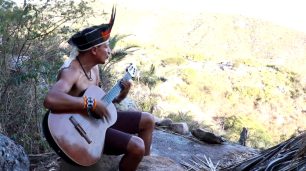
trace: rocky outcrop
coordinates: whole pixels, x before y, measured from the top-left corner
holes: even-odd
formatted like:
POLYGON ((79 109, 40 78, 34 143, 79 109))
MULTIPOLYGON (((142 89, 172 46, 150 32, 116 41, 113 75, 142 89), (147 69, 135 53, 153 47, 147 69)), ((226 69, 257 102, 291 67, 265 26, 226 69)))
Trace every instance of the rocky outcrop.
POLYGON ((28 157, 25 152, 22 146, 15 144, 12 140, 5 136, 1 134, 0 135, 0 156, 1 154, 0 161, 0 170, 3 171, 25 171, 29 170, 30 164, 28 157))
POLYGON ((187 135, 191 133, 194 137, 203 142, 211 144, 221 144, 226 141, 220 136, 216 135, 213 133, 200 128, 194 129, 190 131, 189 130, 189 126, 184 122, 173 122, 170 118, 166 118, 164 119, 157 119, 159 120, 155 122, 155 124, 158 128, 167 129, 175 133, 182 135, 187 135))
MULTIPOLYGON (((171 159, 167 157, 157 156, 145 156, 138 167, 137 171, 184 171, 184 169, 177 163, 171 159)), ((95 164, 91 166, 87 167, 83 167, 75 166, 69 164, 62 160, 60 165, 60 170, 67 171, 117 171, 118 169, 118 164, 122 156, 111 156, 103 155, 101 159, 95 164)))
POLYGON ((60 170, 65 171, 117 171, 118 169, 118 164, 120 160, 121 156, 120 156, 102 155, 101 159, 95 164, 91 166, 87 167, 75 166, 68 163, 61 159, 60 164, 60 170))
MULTIPOLYGON (((151 156, 145 156, 137 169, 139 171, 178 171, 191 168, 194 163, 189 163, 196 158, 204 162, 204 157, 213 166, 218 169, 226 168, 226 167, 240 162, 246 159, 258 154, 257 150, 236 144, 232 144, 225 142, 218 136, 200 129, 192 131, 193 135, 189 131, 188 124, 181 122, 180 123, 174 122, 168 118, 165 119, 155 118, 157 129, 154 130, 153 134, 153 138, 151 156), (164 131, 160 128, 166 129, 164 131)), ((60 163, 60 170, 69 171, 87 171, 95 171, 102 170, 109 171, 118 170, 118 165, 122 156, 111 156, 103 155, 99 162, 89 167, 80 167, 71 165, 62 160, 60 163)), ((137 106, 127 99, 116 106, 118 110, 137 110, 137 106)))
POLYGON ((239 163, 244 160, 250 158, 259 154, 257 150, 248 147, 230 143, 224 142, 221 144, 210 144, 200 141, 196 139, 191 135, 181 136, 183 135, 175 135, 162 130, 155 130, 153 136, 152 151, 152 155, 161 156, 167 157, 177 162, 177 163, 188 162, 195 157, 202 158, 206 158, 212 161, 215 166, 218 163, 219 166, 218 169, 225 168, 233 165, 239 163))
MULTIPOLYGON (((222 143, 224 144, 209 144, 205 143, 192 139, 192 135, 186 136, 177 135, 160 130, 154 130, 153 134, 153 138, 151 156, 145 156, 139 166, 138 171, 178 171, 183 169, 182 163, 188 163, 195 157, 203 159, 205 157, 211 161, 215 166, 219 161, 218 169, 226 167, 240 162, 246 159, 258 154, 257 150, 236 144, 222 143)), ((79 171, 77 170, 87 171, 85 170, 92 171, 101 170, 110 171, 118 169, 118 165, 120 160, 122 156, 111 156, 103 155, 100 161, 94 165, 85 168, 73 166, 63 161, 61 163, 61 170, 70 171, 79 171)))
POLYGON ((148 156, 143 159, 138 168, 137 171, 184 171, 183 167, 177 163, 173 160, 167 157, 157 156, 148 156))

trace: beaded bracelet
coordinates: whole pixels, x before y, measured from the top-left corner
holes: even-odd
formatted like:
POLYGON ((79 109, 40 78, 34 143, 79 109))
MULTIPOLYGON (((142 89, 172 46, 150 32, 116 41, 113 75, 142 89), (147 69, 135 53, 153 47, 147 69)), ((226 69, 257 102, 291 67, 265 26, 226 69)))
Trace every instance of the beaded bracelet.
POLYGON ((88 114, 88 116, 93 117, 97 119, 100 118, 94 111, 95 111, 97 105, 96 103, 96 99, 94 99, 91 97, 83 96, 84 104, 84 109, 86 109, 88 114))
POLYGON ((83 96, 84 106, 83 104, 83 109, 87 109, 87 96, 83 96))

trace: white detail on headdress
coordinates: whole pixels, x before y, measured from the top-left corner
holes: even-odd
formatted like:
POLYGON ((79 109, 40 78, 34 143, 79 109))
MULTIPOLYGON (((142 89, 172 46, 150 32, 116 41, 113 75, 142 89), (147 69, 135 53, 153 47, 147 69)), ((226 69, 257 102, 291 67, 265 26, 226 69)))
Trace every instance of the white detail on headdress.
POLYGON ((76 46, 72 46, 72 49, 70 53, 69 58, 72 59, 77 58, 75 57, 79 55, 78 48, 76 46))
MULTIPOLYGON (((94 47, 100 46, 100 45, 104 44, 109 43, 109 39, 103 42, 88 48, 83 50, 78 50, 81 51, 86 51, 94 47)), ((98 39, 100 39, 99 37, 98 39)))
POLYGON ((60 68, 60 70, 64 68, 65 68, 69 67, 73 59, 75 59, 78 55, 79 54, 78 49, 76 46, 72 46, 72 49, 70 53, 69 58, 66 59, 63 64, 60 68))

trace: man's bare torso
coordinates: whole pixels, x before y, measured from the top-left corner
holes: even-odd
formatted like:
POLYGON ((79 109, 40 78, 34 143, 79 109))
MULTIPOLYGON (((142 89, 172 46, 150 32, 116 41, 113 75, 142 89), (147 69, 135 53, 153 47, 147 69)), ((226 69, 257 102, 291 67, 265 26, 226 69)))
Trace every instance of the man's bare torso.
POLYGON ((100 81, 99 76, 99 72, 98 65, 92 68, 90 72, 91 72, 90 77, 91 75, 92 80, 89 80, 86 76, 80 65, 76 60, 72 60, 69 64, 61 68, 61 70, 58 75, 58 79, 62 78, 61 77, 62 72, 69 72, 70 75, 71 73, 71 77, 75 77, 76 78, 71 88, 68 92, 69 95, 75 96, 79 96, 91 85, 98 85, 99 81, 100 81))

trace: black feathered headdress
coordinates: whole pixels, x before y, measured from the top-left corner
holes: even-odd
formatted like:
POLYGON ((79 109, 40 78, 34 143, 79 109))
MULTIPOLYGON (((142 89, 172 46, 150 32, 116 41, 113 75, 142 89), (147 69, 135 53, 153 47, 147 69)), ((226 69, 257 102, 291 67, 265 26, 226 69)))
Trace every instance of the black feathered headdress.
POLYGON ((84 51, 88 50, 93 47, 101 44, 105 42, 109 39, 113 24, 114 24, 116 12, 116 10, 114 6, 112 9, 112 12, 110 20, 108 24, 103 24, 95 26, 90 27, 83 30, 75 34, 69 39, 68 43, 77 47, 79 51, 84 51))

